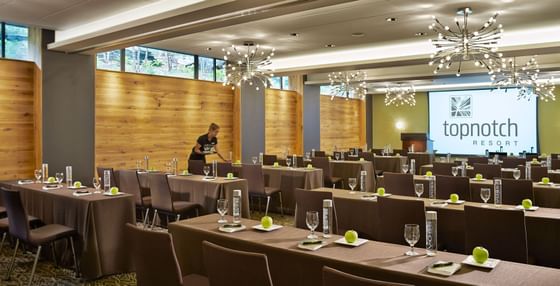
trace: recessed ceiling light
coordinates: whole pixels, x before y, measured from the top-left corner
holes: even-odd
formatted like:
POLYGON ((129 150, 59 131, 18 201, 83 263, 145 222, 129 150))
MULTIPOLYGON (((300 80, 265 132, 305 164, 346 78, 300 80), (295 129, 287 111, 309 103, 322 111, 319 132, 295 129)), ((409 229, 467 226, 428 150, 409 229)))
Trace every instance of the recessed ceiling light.
POLYGON ((359 32, 354 33, 350 34, 353 36, 351 37, 364 37, 365 35, 366 34, 359 32))
POLYGON ((290 33, 290 36, 295 37, 299 37, 300 34, 298 33, 290 33))
POLYGON ((213 49, 211 47, 207 47, 206 50, 207 51, 211 51, 213 49))
POLYGON ((424 32, 419 32, 415 33, 415 36, 424 36, 427 34, 424 32))
POLYGON ((333 48, 337 45, 333 44, 326 44, 325 47, 328 48, 333 48))
POLYGON ((389 17, 385 19, 387 22, 393 22, 397 21, 397 18, 391 17, 389 17))

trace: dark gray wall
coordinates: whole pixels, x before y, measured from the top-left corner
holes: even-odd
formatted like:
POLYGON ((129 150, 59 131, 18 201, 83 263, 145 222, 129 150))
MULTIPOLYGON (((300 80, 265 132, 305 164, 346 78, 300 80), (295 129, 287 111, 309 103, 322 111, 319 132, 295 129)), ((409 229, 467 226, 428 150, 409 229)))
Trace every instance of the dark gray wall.
POLYGON ((46 44, 54 40, 52 31, 43 31, 42 70, 42 80, 43 88, 42 92, 43 102, 42 116, 43 124, 43 162, 49 163, 49 175, 54 176, 55 172, 64 172, 66 166, 73 166, 73 179, 81 181, 85 184, 91 184, 94 167, 94 110, 95 69, 93 56, 73 54, 66 54, 46 50, 46 44))
POLYGON ((257 91, 254 86, 250 86, 246 85, 241 87, 241 131, 242 161, 246 163, 251 162, 251 157, 259 155, 259 152, 264 152, 265 146, 265 114, 264 87, 257 91))
POLYGON ((373 136, 372 131, 373 117, 373 105, 372 107, 373 101, 373 95, 366 95, 366 140, 368 148, 372 148, 373 146, 373 136))
POLYGON ((303 110, 304 148, 304 152, 313 149, 320 150, 320 86, 316 85, 305 85, 303 93, 303 110))

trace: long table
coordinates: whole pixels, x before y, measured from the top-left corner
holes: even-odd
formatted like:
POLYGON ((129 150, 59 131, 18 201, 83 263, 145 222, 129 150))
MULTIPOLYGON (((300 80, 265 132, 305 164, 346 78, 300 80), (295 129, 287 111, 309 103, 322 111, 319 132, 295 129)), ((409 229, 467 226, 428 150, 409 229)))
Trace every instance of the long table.
MULTIPOLYGON (((560 250, 557 246, 560 239, 560 209, 540 208, 534 212, 525 212, 527 231, 529 255, 537 265, 560 268, 560 250)), ((311 191, 327 191, 333 193, 338 225, 338 232, 343 234, 346 230, 354 229, 362 235, 371 239, 377 239, 379 230, 379 219, 376 200, 361 198, 365 194, 359 192, 351 193, 346 190, 323 188, 319 188, 311 191)), ((438 243, 442 249, 458 253, 465 253, 464 205, 433 206, 431 200, 422 197, 427 210, 434 210, 438 212, 438 243)), ((417 200, 413 197, 392 195, 392 197, 403 199, 417 200)), ((480 206, 482 203, 466 202, 465 205, 480 206)), ((510 208, 514 206, 504 206, 502 208, 510 208)))
MULTIPOLYGON (((77 251, 80 256, 81 275, 86 279, 92 279, 107 275, 129 272, 133 271, 127 250, 127 241, 124 235, 124 224, 135 222, 135 209, 134 196, 127 194, 111 197, 100 194, 94 194, 83 196, 73 196, 74 191, 64 187, 58 189, 46 191, 42 189, 43 184, 33 184, 19 185, 17 181, 2 181, 0 185, 7 189, 20 191, 23 204, 28 214, 38 218, 47 224, 60 224, 75 228, 79 234, 80 239, 77 244, 77 251)), ((71 254, 63 257, 70 258, 71 254)), ((90 188, 90 193, 95 190, 90 188)))
POLYGON ((361 171, 366 171, 367 175, 366 176, 366 191, 371 192, 375 190, 375 177, 373 163, 369 161, 362 161, 358 160, 354 161, 340 160, 331 160, 330 164, 333 176, 342 178, 345 188, 349 188, 348 185, 348 178, 357 178, 357 185, 356 190, 359 190, 360 178, 361 171))
MULTIPOLYGON (((560 170, 550 170, 548 173, 548 178, 549 176, 551 182, 560 183, 560 170)), ((502 173, 502 177, 505 178, 514 178, 513 175, 515 168, 503 168, 501 169, 502 173)), ((427 171, 432 171, 433 169, 433 164, 428 164, 420 167, 420 171, 419 175, 425 175, 427 171)), ((470 166, 468 167, 467 168, 467 176, 473 178, 471 177, 475 177, 474 167, 470 166)), ((458 170, 458 171, 460 175, 461 170, 458 170)))
POLYGON ((375 279, 420 285, 556 285, 560 279, 560 270, 549 268, 503 261, 494 269, 490 271, 465 265, 454 275, 450 277, 435 276, 426 272, 427 267, 438 260, 444 260, 460 263, 467 256, 459 254, 440 252, 434 257, 423 256, 409 257, 402 254, 409 249, 406 246, 370 241, 359 247, 353 248, 338 245, 333 242, 342 237, 337 235, 325 240, 330 244, 314 252, 299 249, 295 246, 308 235, 309 231, 286 226, 273 232, 260 232, 249 229, 260 222, 245 219, 241 221, 249 230, 229 234, 218 231, 218 215, 209 215, 169 224, 169 231, 172 235, 179 263, 183 274, 205 274, 201 245, 203 241, 209 241, 222 246, 238 250, 262 253, 267 255, 273 284, 277 286, 308 285, 322 285, 322 266, 329 266, 352 274, 375 279))
POLYGON ((404 156, 380 156, 376 155, 374 156, 374 160, 373 162, 375 170, 380 170, 386 172, 397 172, 397 173, 401 172, 402 166, 403 164, 407 164, 408 160, 408 157, 404 156))

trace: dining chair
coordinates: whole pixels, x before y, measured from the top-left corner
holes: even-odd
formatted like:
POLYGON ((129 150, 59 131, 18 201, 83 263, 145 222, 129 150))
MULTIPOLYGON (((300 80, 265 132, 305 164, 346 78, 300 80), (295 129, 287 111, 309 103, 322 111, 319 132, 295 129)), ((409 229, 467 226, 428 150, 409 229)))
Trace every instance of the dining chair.
POLYGON ((224 177, 226 177, 228 173, 234 173, 232 163, 228 162, 218 162, 217 165, 217 176, 224 177))
POLYGON ((451 176, 438 175, 436 178, 436 199, 449 199, 450 195, 454 193, 458 195, 461 200, 471 201, 470 186, 470 181, 468 177, 455 176, 451 176))
POLYGON ((170 233, 142 229, 128 222, 125 226, 125 235, 129 243, 129 251, 131 259, 136 275, 136 281, 138 286, 164 285, 175 286, 204 286, 209 285, 208 279, 202 275, 192 274, 183 276, 177 259, 172 237, 170 233))
MULTIPOLYGON (((554 170, 559 170, 560 168, 560 159, 552 159, 551 165, 551 169, 554 170)), ((556 158, 555 156, 554 158, 556 158)))
POLYGON ((360 158, 362 158, 366 161, 368 161, 373 162, 374 158, 374 154, 371 152, 363 152, 360 154, 360 158))
POLYGON ((534 202, 533 186, 533 182, 530 180, 518 179, 520 180, 511 179, 507 179, 503 178, 502 181, 502 203, 509 205, 520 205, 524 199, 530 199, 534 202))
POLYGON ((548 177, 548 169, 547 167, 539 166, 532 166, 531 169, 531 180, 534 182, 541 182, 542 178, 544 177, 548 177))
POLYGON ((512 157, 507 157, 502 159, 502 165, 501 163, 502 168, 516 168, 520 165, 525 165, 526 160, 524 158, 512 157))
POLYGON ((326 154, 326 152, 324 151, 316 150, 314 153, 316 154, 313 156, 318 157, 327 157, 326 154))
POLYGON ((269 166, 274 165, 274 163, 278 161, 277 155, 265 154, 263 156, 263 165, 267 165, 269 166))
POLYGON ((194 211, 196 216, 198 216, 201 205, 194 202, 174 200, 170 188, 167 174, 161 173, 148 173, 152 203, 152 207, 154 210, 154 214, 152 222, 152 229, 159 212, 165 215, 168 223, 169 219, 169 216, 175 216, 177 221, 183 216, 184 217, 189 215, 194 211))
POLYGON ((300 167, 305 167, 306 165, 304 159, 304 157, 302 156, 296 156, 296 161, 297 165, 294 165, 292 161, 292 166, 296 166, 302 168, 300 167))
POLYGON ((208 276, 209 281, 211 286, 229 286, 233 285, 254 286, 273 286, 267 256, 264 254, 241 251, 231 249, 220 246, 204 240, 202 244, 203 260, 208 276))
POLYGON ((471 156, 467 158, 467 163, 472 166, 474 166, 474 164, 488 164, 488 162, 489 162, 487 157, 477 156, 471 156))
POLYGON ((378 197, 378 217, 382 218, 379 222, 379 229, 380 229, 377 240, 397 244, 408 245, 404 238, 404 230, 405 224, 418 224, 421 232, 420 238, 415 247, 425 247, 425 237, 424 233, 425 227, 425 214, 424 201, 420 200, 406 199, 399 199, 387 197, 378 197))
MULTIPOLYGON (((10 279, 11 274, 15 266, 15 259, 20 243, 37 248, 29 280, 27 285, 32 285, 37 264, 43 247, 48 245, 53 249, 53 242, 60 240, 65 239, 70 243, 76 276, 80 276, 80 271, 73 240, 78 238, 78 232, 74 229, 63 225, 55 224, 49 224, 36 228, 30 229, 29 223, 29 219, 23 206, 21 199, 20 192, 11 190, 2 189, 1 191, 4 203, 8 213, 9 231, 10 235, 16 239, 16 243, 10 264, 6 275, 6 279, 10 279)), ((56 253, 53 258, 56 263, 56 253)))
POLYGON ((188 169, 190 173, 197 175, 204 175, 203 169, 206 164, 203 160, 189 160, 189 164, 188 169))
POLYGON ((533 159, 538 159, 539 155, 540 154, 534 153, 526 153, 525 156, 526 161, 533 161, 533 159))
POLYGON ((147 225, 147 221, 149 216, 150 208, 152 208, 152 202, 151 195, 144 196, 141 189, 138 174, 136 170, 118 170, 119 176, 120 188, 122 192, 134 195, 136 208, 140 209, 142 220, 145 227, 147 225))
POLYGON ((414 185, 414 178, 412 174, 404 174, 400 173, 384 172, 383 177, 384 183, 384 187, 387 193, 398 195, 409 196, 415 196, 414 185))
MULTIPOLYGON (((323 200, 328 199, 333 200, 333 214, 332 233, 337 234, 338 230, 336 210, 334 203, 333 196, 332 192, 320 191, 313 191, 299 188, 295 190, 295 199, 296 203, 295 210, 295 217, 294 219, 296 228, 308 229, 306 223, 306 215, 307 211, 318 211, 319 215, 319 219, 323 217, 323 200)), ((323 231, 322 222, 317 227, 316 231, 321 232, 323 231)))
POLYGON ((474 174, 481 174, 483 177, 487 179, 500 178, 502 177, 501 167, 500 165, 488 164, 476 163, 472 166, 474 166, 474 174))
POLYGON ((114 169, 109 167, 97 167, 96 169, 100 182, 102 190, 104 187, 104 174, 105 170, 109 170, 110 172, 111 183, 111 187, 115 187, 113 186, 119 187, 119 183, 118 179, 115 174, 114 169))
POLYGON ((322 275, 322 286, 340 286, 344 285, 361 286, 413 286, 410 284, 406 284, 370 279, 354 275, 347 273, 325 266, 323 266, 322 275))
POLYGON ((491 258, 496 258, 515 262, 528 263, 527 237, 524 210, 501 209, 485 207, 477 207, 465 205, 464 209, 465 219, 465 251, 469 255, 474 247, 481 246, 488 249, 491 258), (504 240, 508 241, 505 244, 504 240))
POLYGON ((266 205, 265 214, 268 214, 269 204, 270 206, 270 200, 273 195, 278 195, 279 200, 280 204, 280 210, 283 217, 283 210, 282 193, 281 189, 273 187, 269 187, 265 186, 264 174, 261 165, 253 165, 243 164, 242 167, 240 177, 246 179, 248 183, 248 191, 250 197, 257 197, 259 200, 259 212, 260 210, 260 199, 264 197, 267 201, 266 205))
POLYGON ((327 186, 331 186, 335 187, 339 182, 341 184, 341 188, 344 188, 344 184, 342 178, 332 176, 331 164, 328 158, 326 157, 315 157, 313 158, 312 159, 312 166, 323 170, 323 174, 324 184, 327 186))
POLYGON ((433 165, 432 171, 433 175, 442 175, 451 176, 452 174, 452 168, 458 166, 453 162, 434 162, 433 165))

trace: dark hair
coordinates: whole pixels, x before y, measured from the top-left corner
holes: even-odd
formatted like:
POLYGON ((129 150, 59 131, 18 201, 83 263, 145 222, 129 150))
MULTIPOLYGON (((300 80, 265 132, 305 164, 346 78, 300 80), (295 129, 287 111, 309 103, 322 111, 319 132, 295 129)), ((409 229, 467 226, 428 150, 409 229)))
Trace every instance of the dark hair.
POLYGON ((211 123, 208 129, 208 131, 214 131, 220 128, 217 124, 213 123, 211 123))

